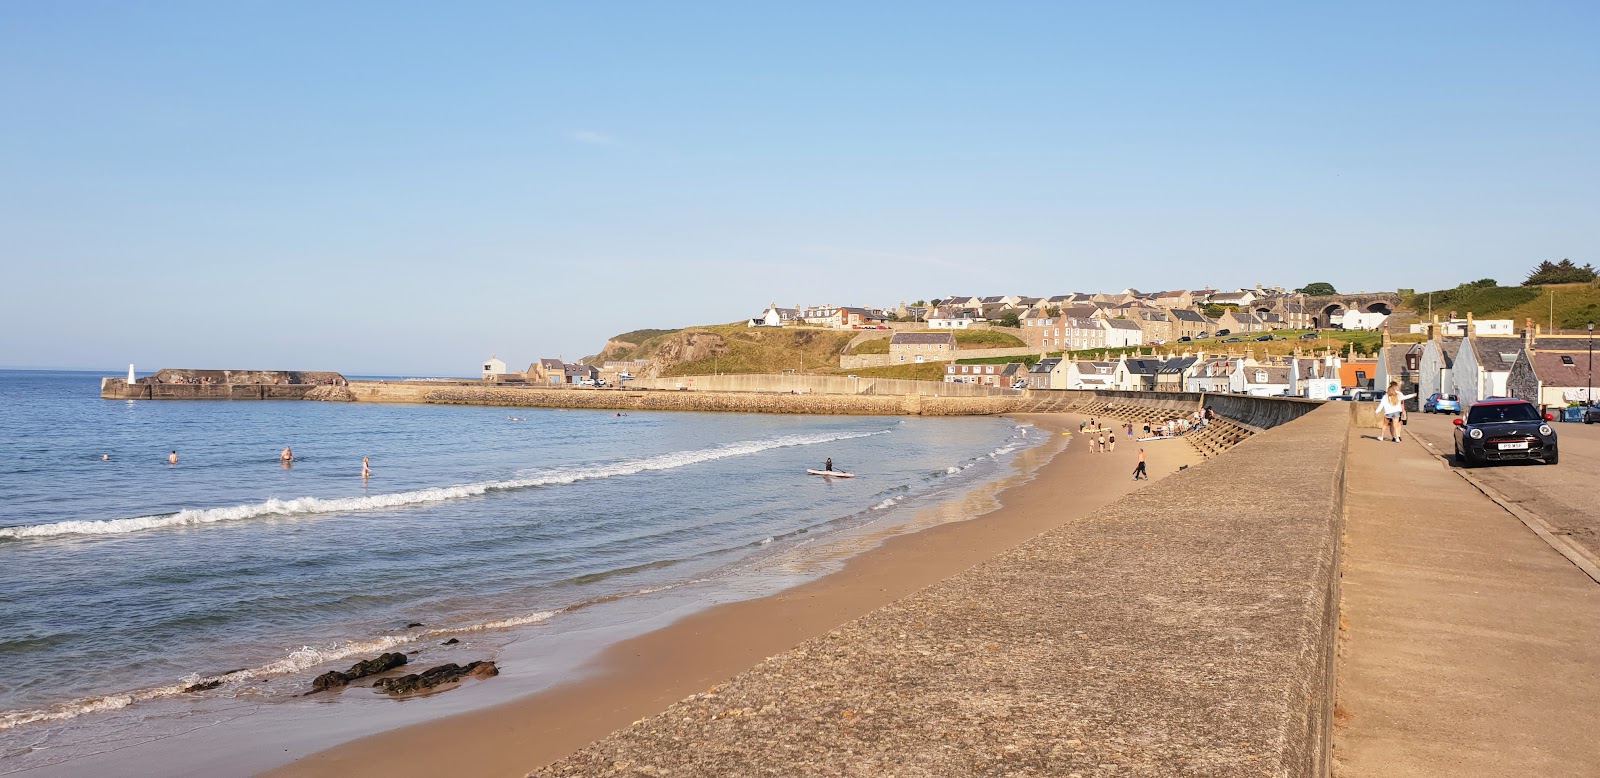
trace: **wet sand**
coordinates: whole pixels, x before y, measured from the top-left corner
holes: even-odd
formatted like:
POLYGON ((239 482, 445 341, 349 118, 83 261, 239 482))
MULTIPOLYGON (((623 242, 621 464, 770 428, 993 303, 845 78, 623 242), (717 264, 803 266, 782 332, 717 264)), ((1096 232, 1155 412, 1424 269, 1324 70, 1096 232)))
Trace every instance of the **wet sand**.
MULTIPOLYGON (((702 692, 773 655, 966 569, 1062 524, 1084 516, 1143 485, 1130 479, 1139 446, 1123 439, 1114 453, 1092 453, 1079 441, 1064 449, 1049 443, 1018 455, 1019 474, 1002 483, 998 507, 992 501, 972 512, 973 520, 937 524, 919 532, 893 537, 851 559, 841 570, 771 596, 718 605, 605 649, 581 678, 509 703, 376 734, 305 757, 266 774, 274 776, 423 775, 522 776, 628 724, 661 711, 690 694, 702 692)), ((1200 458, 1192 447, 1180 439, 1145 444, 1152 482, 1200 458)), ((1062 429, 1076 430, 1080 417, 1066 414, 1014 415, 1058 437, 1062 429)))

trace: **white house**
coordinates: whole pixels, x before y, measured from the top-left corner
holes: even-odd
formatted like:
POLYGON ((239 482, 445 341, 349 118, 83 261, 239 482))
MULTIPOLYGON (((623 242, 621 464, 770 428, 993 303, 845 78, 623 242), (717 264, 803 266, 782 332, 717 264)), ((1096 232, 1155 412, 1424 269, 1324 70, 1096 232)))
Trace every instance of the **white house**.
POLYGON ((1454 361, 1450 384, 1464 407, 1488 397, 1508 397, 1507 382, 1511 371, 1524 347, 1522 339, 1511 337, 1469 337, 1461 339, 1454 361))
POLYGON ((1231 360, 1227 358, 1206 358, 1203 354, 1184 379, 1184 390, 1191 392, 1228 392, 1230 388, 1230 377, 1234 368, 1231 360))
POLYGON ((1388 314, 1372 312, 1352 311, 1347 311, 1343 314, 1342 323, 1343 328, 1347 330, 1372 330, 1379 329, 1388 318, 1388 314))
POLYGON ((1457 337, 1438 337, 1425 342, 1417 370, 1417 394, 1420 399, 1425 399, 1435 393, 1451 393, 1453 385, 1452 374, 1455 360, 1461 343, 1464 339, 1457 337))
POLYGON ((938 307, 929 310, 926 317, 926 323, 930 329, 969 329, 976 323, 980 321, 971 309, 962 308, 938 307))
POLYGON ((498 359, 496 355, 491 355, 491 357, 483 362, 482 369, 482 379, 488 379, 497 375, 503 375, 507 373, 507 366, 505 362, 498 359))
MULTIPOLYGON (((1466 318, 1455 318, 1436 323, 1442 334, 1459 337, 1464 336, 1469 327, 1474 335, 1492 337, 1508 337, 1515 336, 1515 324, 1513 320, 1475 320, 1470 316, 1466 318)), ((1410 324, 1410 333, 1415 334, 1423 334, 1427 332, 1430 325, 1426 323, 1410 324)))
POLYGON ((1113 380, 1119 363, 1107 361, 1079 361, 1063 360, 1059 370, 1062 382, 1059 388, 1070 389, 1114 389, 1113 380))
POLYGON ((1257 396, 1281 396, 1290 392, 1291 387, 1288 367, 1251 363, 1247 360, 1241 360, 1235 364, 1233 372, 1230 376, 1229 388, 1232 392, 1257 396))
POLYGON ((1144 344, 1144 333, 1137 323, 1130 319, 1122 319, 1108 318, 1099 320, 1101 325, 1105 332, 1104 347, 1113 348, 1139 346, 1144 344))

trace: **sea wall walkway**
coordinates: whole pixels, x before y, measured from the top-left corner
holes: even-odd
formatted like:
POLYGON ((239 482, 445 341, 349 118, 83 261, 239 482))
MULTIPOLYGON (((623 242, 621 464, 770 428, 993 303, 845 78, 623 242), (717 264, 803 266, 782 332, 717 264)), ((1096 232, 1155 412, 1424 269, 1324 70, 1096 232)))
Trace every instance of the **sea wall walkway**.
POLYGON ((1399 444, 1375 441, 1376 429, 1351 431, 1342 608, 1347 623, 1340 649, 1334 775, 1343 778, 1427 776, 1594 776, 1600 769, 1600 586, 1511 514, 1455 474, 1411 438, 1399 444))
POLYGON ((556 776, 689 775, 1052 775, 1325 775, 1328 765, 1339 536, 1349 412, 1336 406, 1320 408, 1098 511, 782 654, 723 684, 605 738, 536 774, 556 776))

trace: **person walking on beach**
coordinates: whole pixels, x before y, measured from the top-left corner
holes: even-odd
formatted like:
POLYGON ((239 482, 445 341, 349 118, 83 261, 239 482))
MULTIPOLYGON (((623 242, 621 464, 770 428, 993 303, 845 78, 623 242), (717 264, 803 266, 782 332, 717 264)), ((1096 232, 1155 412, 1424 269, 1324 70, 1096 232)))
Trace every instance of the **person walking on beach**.
POLYGON ((168 461, 169 465, 176 465, 178 461, 178 456, 174 450, 169 453, 168 461))
POLYGON ((361 472, 361 476, 364 482, 370 477, 371 472, 369 464, 369 459, 366 455, 362 457, 361 472))
POLYGON ((1394 442, 1401 442, 1400 421, 1405 411, 1404 401, 1416 396, 1400 393, 1398 382, 1390 382, 1387 391, 1378 404, 1376 411, 1380 416, 1380 433, 1379 440, 1384 442, 1386 433, 1392 435, 1394 442))
POLYGON ((1106 449, 1106 432, 1102 429, 1097 435, 1097 442, 1098 450, 1103 453, 1106 449))
POLYGON ((1115 431, 1109 432, 1107 443, 1108 447, 1107 449, 1108 453, 1114 453, 1115 443, 1115 431))
POLYGON ((1146 464, 1144 448, 1139 449, 1137 464, 1133 472, 1133 480, 1147 480, 1146 464))

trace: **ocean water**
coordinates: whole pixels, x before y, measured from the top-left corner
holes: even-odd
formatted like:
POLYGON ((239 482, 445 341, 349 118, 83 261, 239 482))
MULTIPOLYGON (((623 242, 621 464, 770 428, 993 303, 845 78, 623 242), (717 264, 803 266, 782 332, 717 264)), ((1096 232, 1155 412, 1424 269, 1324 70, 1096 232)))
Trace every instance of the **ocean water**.
POLYGON ((98 374, 0 370, 0 597, 0 774, 35 763, 45 742, 63 759, 157 704, 165 709, 242 698, 291 704, 315 675, 381 653, 472 637, 476 658, 520 627, 559 628, 575 613, 628 599, 636 610, 675 588, 748 593, 740 578, 765 561, 899 516, 1000 475, 1009 456, 1043 437, 1011 421, 989 418, 944 419, 661 413, 247 401, 107 401, 98 398, 98 374), (842 481, 804 475, 827 457, 859 477, 842 481), (292 467, 280 466, 277 452, 287 444, 297 455, 292 467), (370 457, 372 478, 360 478, 361 457, 370 457), (217 689, 184 691, 193 684, 217 680, 217 689))

